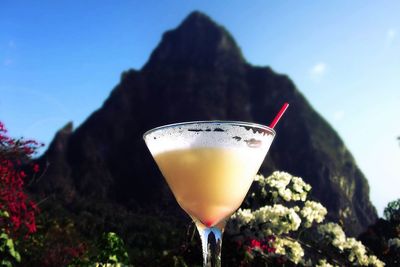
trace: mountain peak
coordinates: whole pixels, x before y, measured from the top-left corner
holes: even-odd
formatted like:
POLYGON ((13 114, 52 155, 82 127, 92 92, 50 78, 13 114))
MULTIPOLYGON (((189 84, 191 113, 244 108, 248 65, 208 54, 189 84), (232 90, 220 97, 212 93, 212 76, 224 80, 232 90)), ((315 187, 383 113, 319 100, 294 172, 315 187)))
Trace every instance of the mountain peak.
POLYGON ((186 19, 176 28, 165 33, 160 43, 152 54, 148 63, 146 64, 145 69, 160 65, 164 66, 166 64, 178 67, 192 66, 197 67, 228 67, 234 64, 245 62, 240 49, 233 38, 225 28, 219 25, 206 15, 198 11, 194 11, 186 17, 186 19))
POLYGON ((203 13, 199 11, 195 10, 196 11, 191 12, 184 20, 181 24, 190 23, 197 21, 198 21, 201 23, 207 22, 210 23, 215 24, 215 23, 210 17, 203 13))

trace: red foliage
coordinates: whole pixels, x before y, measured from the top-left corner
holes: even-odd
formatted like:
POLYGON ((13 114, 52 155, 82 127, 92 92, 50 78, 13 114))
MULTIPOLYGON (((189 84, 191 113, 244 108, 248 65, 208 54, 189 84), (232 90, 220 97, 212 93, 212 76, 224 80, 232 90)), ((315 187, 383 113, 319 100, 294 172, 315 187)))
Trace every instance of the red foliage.
MULTIPOLYGON (((35 214, 38 210, 36 204, 30 200, 24 190, 24 185, 28 176, 22 168, 22 161, 29 159, 36 151, 38 147, 42 145, 33 140, 15 139, 7 136, 7 131, 3 123, 0 122, 0 210, 8 213, 7 217, 0 217, 0 228, 4 229, 10 234, 15 236, 23 232, 26 236, 36 231, 35 214)), ((35 164, 32 171, 36 174, 39 170, 39 166, 35 164)))
POLYGON ((248 241, 247 250, 250 254, 252 251, 253 250, 259 250, 265 253, 274 253, 276 249, 272 246, 273 242, 275 241, 275 237, 274 236, 270 236, 263 240, 252 239, 248 241))
POLYGON ((72 261, 80 258, 86 253, 87 249, 85 243, 80 243, 76 246, 70 246, 60 243, 59 244, 55 244, 55 246, 48 250, 44 252, 45 257, 43 258, 42 267, 61 266, 65 266, 70 265, 72 261))

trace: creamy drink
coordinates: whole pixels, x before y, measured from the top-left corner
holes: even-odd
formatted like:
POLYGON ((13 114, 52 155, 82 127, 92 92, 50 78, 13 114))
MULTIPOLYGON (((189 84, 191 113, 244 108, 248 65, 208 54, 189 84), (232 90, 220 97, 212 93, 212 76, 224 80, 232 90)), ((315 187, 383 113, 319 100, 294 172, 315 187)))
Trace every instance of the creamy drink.
POLYGON ((208 227, 213 226, 231 214, 239 207, 243 200, 264 157, 258 153, 254 153, 253 149, 247 147, 237 148, 195 147, 197 148, 173 150, 154 155, 155 160, 167 181, 167 182, 180 206, 192 217, 208 227))
POLYGON ((200 121, 174 124, 159 127, 144 133, 144 139, 150 151, 167 182, 178 203, 195 222, 202 239, 204 266, 220 266, 220 252, 223 230, 226 220, 241 204, 255 176, 267 153, 275 135, 274 130, 266 126, 251 123, 222 121, 200 121))

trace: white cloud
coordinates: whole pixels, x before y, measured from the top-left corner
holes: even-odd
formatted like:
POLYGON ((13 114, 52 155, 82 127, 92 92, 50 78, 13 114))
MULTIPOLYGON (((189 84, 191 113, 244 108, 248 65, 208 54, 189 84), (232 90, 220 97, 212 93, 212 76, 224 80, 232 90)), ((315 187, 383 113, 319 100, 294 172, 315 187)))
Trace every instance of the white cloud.
POLYGON ((323 62, 320 62, 316 64, 310 69, 310 74, 311 78, 315 81, 319 81, 325 74, 327 69, 327 64, 323 62))

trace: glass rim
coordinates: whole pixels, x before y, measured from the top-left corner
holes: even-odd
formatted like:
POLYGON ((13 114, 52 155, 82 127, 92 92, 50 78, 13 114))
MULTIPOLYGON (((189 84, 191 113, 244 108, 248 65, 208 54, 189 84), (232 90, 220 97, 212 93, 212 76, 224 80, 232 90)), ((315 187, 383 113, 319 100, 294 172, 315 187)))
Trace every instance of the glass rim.
POLYGON ((262 124, 251 122, 238 121, 226 120, 201 120, 199 121, 190 121, 174 123, 164 125, 156 127, 146 131, 143 135, 143 139, 145 140, 147 135, 148 135, 156 131, 183 125, 200 124, 227 124, 239 126, 252 127, 261 129, 269 131, 273 136, 276 136, 276 132, 274 129, 262 124))

